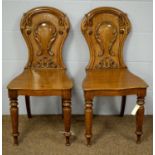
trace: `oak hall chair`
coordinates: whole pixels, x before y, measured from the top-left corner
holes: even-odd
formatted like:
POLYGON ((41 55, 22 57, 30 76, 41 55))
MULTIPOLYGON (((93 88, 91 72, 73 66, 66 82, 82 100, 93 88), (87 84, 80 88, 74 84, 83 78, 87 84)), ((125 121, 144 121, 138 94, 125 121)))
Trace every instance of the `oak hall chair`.
POLYGON ((12 122, 13 136, 14 140, 14 144, 18 144, 18 138, 19 134, 18 129, 18 103, 17 99, 19 95, 25 96, 26 105, 27 109, 28 117, 31 118, 30 105, 30 96, 62 96, 62 104, 64 116, 64 124, 66 141, 66 145, 70 144, 69 137, 70 139, 71 114, 71 90, 73 85, 71 80, 68 77, 66 73, 66 69, 62 59, 62 47, 67 36, 69 31, 69 21, 66 15, 60 11, 54 8, 50 7, 39 7, 32 9, 23 15, 20 26, 22 34, 27 44, 29 53, 29 57, 28 62, 22 73, 19 75, 8 84, 8 93, 10 100, 10 110, 12 122))
POLYGON ((85 99, 85 134, 87 141, 88 146, 91 142, 92 134, 92 117, 93 113, 92 106, 93 98, 96 96, 122 96, 122 100, 121 113, 122 117, 124 114, 124 110, 126 102, 126 95, 137 95, 137 104, 140 106, 136 114, 136 127, 137 143, 141 142, 142 129, 144 113, 144 98, 146 94, 146 89, 148 86, 142 79, 135 75, 130 72, 126 66, 123 60, 123 45, 126 38, 129 32, 131 27, 130 22, 126 14, 119 10, 114 8, 108 7, 101 7, 93 10, 86 14, 82 21, 81 25, 81 29, 89 47, 90 53, 90 60, 88 65, 86 69, 86 76, 83 82, 83 87, 85 99))

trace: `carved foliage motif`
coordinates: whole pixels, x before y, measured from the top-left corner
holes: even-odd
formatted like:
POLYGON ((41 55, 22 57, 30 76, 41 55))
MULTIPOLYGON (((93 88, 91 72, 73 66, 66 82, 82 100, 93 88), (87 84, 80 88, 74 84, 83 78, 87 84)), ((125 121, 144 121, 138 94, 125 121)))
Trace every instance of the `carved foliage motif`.
POLYGON ((115 54, 112 50, 112 48, 116 40, 117 36, 117 30, 115 26, 110 22, 101 22, 101 23, 97 25, 96 30, 96 32, 95 37, 100 47, 101 51, 98 52, 98 57, 101 57, 100 63, 95 66, 97 68, 114 68, 118 66, 117 62, 115 62, 114 58, 113 60, 113 56, 115 56, 115 54))
POLYGON ((95 67, 96 69, 107 68, 117 68, 118 66, 117 62, 110 56, 104 56, 95 67))
POLYGON ((52 67, 56 68, 57 66, 58 65, 54 64, 52 57, 54 56, 54 52, 52 50, 52 46, 55 41, 57 36, 57 32, 56 27, 51 23, 47 22, 43 22, 39 24, 38 24, 35 29, 34 32, 34 37, 36 42, 38 46, 39 51, 35 54, 38 56, 39 56, 37 61, 33 64, 33 67, 40 67, 45 68, 43 67, 49 68, 47 67, 54 68, 52 67), (50 57, 50 58, 47 57, 51 56, 50 57))
MULTIPOLYGON (((35 8, 24 14, 24 15, 21 22, 21 30, 23 34, 24 38, 25 38, 29 48, 29 60, 27 65, 26 68, 32 67, 35 68, 53 68, 64 67, 63 63, 60 58, 55 58, 60 56, 58 55, 60 54, 56 54, 56 48, 54 52, 53 50, 53 46, 57 39, 58 35, 62 36, 67 34, 63 34, 65 30, 68 34, 69 28, 69 23, 67 18, 63 13, 56 9, 47 7, 41 7, 39 8, 35 8), (52 14, 51 18, 54 15, 57 19, 58 23, 55 23, 55 19, 53 23, 50 17, 51 17, 45 14, 52 14), (40 15, 40 21, 36 22, 36 20, 32 20, 36 15, 40 15), (43 19, 41 16, 42 12, 43 14, 43 19), (62 62, 58 62, 57 61, 58 59, 62 62), (31 40, 32 38, 33 36, 33 40, 31 40), (34 46, 34 42, 35 40, 35 44, 34 46)), ((64 41, 62 38, 62 42, 64 41)))
POLYGON ((122 54, 123 44, 126 37, 130 30, 131 25, 129 20, 126 14, 119 10, 114 8, 106 7, 100 7, 102 8, 97 8, 86 14, 82 22, 81 28, 84 35, 90 47, 91 58, 89 64, 87 68, 94 68, 98 69, 107 68, 115 68, 124 67, 125 65, 123 61, 122 54), (119 42, 118 49, 116 49, 116 46, 114 47, 115 44, 117 39, 119 39, 119 42), (94 48, 97 47, 95 44, 96 43, 99 45, 99 48, 94 48), (108 17, 105 16, 105 18, 101 15, 106 15, 107 13, 108 17), (118 27, 115 27, 117 23, 118 27), (100 21, 98 20, 100 17, 100 21), (96 42, 94 41, 95 38, 96 42), (94 19, 96 18, 97 20, 94 19), (118 21, 115 20, 117 19, 118 21))
POLYGON ((58 65, 54 63, 52 57, 48 57, 43 55, 44 56, 39 57, 35 63, 33 65, 34 68, 57 68, 58 66, 58 65))
POLYGON ((50 54, 51 55, 53 55, 52 49, 51 48, 53 44, 56 39, 57 33, 55 26, 51 23, 45 22, 43 22, 38 25, 37 26, 34 32, 34 37, 38 45, 40 51, 37 54, 38 56, 42 54, 44 52, 46 52, 50 54))

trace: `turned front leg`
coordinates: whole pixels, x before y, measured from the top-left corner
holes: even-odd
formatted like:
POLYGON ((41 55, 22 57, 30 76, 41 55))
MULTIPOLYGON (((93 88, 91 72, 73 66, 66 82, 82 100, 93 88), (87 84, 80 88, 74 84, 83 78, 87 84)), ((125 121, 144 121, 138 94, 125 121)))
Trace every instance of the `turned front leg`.
POLYGON ((144 97, 138 97, 137 100, 137 104, 140 106, 136 114, 136 131, 137 139, 137 143, 140 143, 141 141, 141 137, 143 133, 142 129, 143 125, 144 113, 144 97))
POLYGON ((90 145, 91 144, 92 130, 92 119, 93 115, 92 104, 92 100, 86 100, 85 103, 85 134, 87 142, 87 145, 90 145))
POLYGON ((10 110, 12 125, 12 130, 13 132, 12 133, 14 141, 14 145, 15 143, 17 146, 18 142, 18 138, 19 134, 18 129, 18 106, 17 97, 10 97, 10 110))
POLYGON ((70 134, 71 120, 71 100, 62 99, 64 100, 62 100, 63 102, 63 115, 64 121, 65 133, 64 134, 66 138, 66 145, 70 145, 70 140, 71 132, 70 134))

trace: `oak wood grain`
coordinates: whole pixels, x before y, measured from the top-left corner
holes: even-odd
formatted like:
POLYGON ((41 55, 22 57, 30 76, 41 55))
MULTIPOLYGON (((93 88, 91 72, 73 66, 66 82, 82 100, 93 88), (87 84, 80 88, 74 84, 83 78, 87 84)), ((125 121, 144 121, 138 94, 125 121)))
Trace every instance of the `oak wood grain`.
POLYGON ((66 141, 66 145, 70 145, 70 136, 71 114, 71 92, 73 85, 72 80, 67 76, 66 72, 66 68, 63 62, 62 57, 62 48, 69 31, 69 20, 67 16, 62 12, 56 8, 48 7, 38 7, 30 10, 24 14, 21 20, 20 26, 22 34, 27 44, 29 55, 28 61, 22 73, 13 79, 7 86, 9 95, 11 108, 10 109, 12 121, 13 135, 15 144, 18 144, 18 109, 17 105, 18 105, 17 99, 19 95, 26 96, 26 102, 28 117, 31 117, 30 107, 29 96, 60 96, 65 99, 63 103, 65 133, 66 141))
MULTIPOLYGON (((86 129, 85 137, 86 135, 87 144, 90 145, 92 136, 92 101, 95 96, 116 96, 137 95, 138 97, 143 99, 142 101, 144 102, 144 98, 146 94, 146 89, 148 86, 144 80, 130 72, 127 67, 123 59, 123 46, 126 38, 131 29, 131 25, 130 21, 127 16, 127 14, 118 9, 110 7, 100 7, 95 9, 94 9, 87 13, 84 17, 81 23, 81 30, 85 38, 89 48, 90 54, 90 58, 89 63, 86 68, 86 77, 84 78, 82 86, 83 88, 85 99, 85 123, 86 129)), ((137 141, 140 142, 142 133, 142 128, 144 113, 144 107, 145 106, 141 105, 137 113, 136 118, 137 127, 136 131, 137 137, 137 141)), ((125 100, 122 102, 121 115, 124 115, 125 105, 125 100)), ((140 101, 138 99, 137 103, 140 101)))

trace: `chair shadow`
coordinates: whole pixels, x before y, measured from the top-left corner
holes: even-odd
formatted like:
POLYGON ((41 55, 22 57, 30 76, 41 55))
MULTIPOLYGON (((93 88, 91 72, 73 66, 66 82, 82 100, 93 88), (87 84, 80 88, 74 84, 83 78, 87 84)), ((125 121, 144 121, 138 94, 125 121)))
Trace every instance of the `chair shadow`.
POLYGON ((21 130, 19 138, 19 142, 22 143, 23 142, 25 137, 27 137, 28 133, 29 133, 33 130, 35 129, 34 125, 36 121, 36 120, 32 118, 35 116, 31 116, 33 117, 29 119, 28 117, 27 120, 23 126, 21 130), (32 127, 33 125, 33 129, 32 127))
MULTIPOLYGON (((136 129, 136 120, 135 116, 130 116, 133 117, 134 121, 134 124, 132 121, 133 124, 131 125, 133 125, 135 129, 131 130, 133 131, 131 135, 129 134, 127 133, 129 132, 125 132, 121 130, 119 131, 122 137, 123 135, 124 138, 136 143, 136 138, 137 138, 135 133, 136 129)), ((145 119, 146 119, 144 115, 143 133, 143 136, 142 134, 141 139, 142 143, 144 141, 148 141, 146 140, 150 137, 152 137, 153 131, 153 125, 152 127, 153 123, 152 121, 151 126, 146 128, 145 125, 145 119)))
MULTIPOLYGON (((103 110, 105 105, 109 106, 109 111, 111 111, 115 114, 114 115, 118 114, 119 116, 120 112, 119 110, 121 109, 118 109, 116 105, 115 106, 116 101, 114 97, 107 97, 103 96, 105 97, 102 97, 98 98, 100 97, 95 97, 94 102, 94 110, 95 114, 100 114, 100 110, 101 112, 102 108, 103 110)), ((121 106, 121 101, 120 104, 121 106)))
POLYGON ((98 130, 96 134, 95 132, 95 136, 94 134, 92 142, 94 144, 98 143, 99 139, 103 139, 103 138, 107 133, 108 135, 108 131, 111 130, 116 130, 114 129, 115 127, 113 125, 112 126, 108 120, 104 120, 99 122, 101 123, 99 124, 103 124, 99 126, 99 130, 98 130))
MULTIPOLYGON (((31 112, 32 118, 27 118, 27 119, 23 125, 24 126, 21 130, 20 136, 19 137, 19 141, 22 142, 23 142, 23 140, 27 135, 29 133, 33 130, 35 130, 36 127, 37 129, 37 123, 36 123, 38 115, 37 117, 37 115, 33 115, 33 110, 31 107, 31 112)), ((43 112, 44 110, 44 114, 40 117, 46 116, 44 115, 49 115, 50 117, 50 114, 45 113, 49 110, 47 109, 51 109, 52 99, 51 97, 46 97, 46 98, 42 100, 45 102, 43 112)), ((59 105, 60 101, 59 97, 56 97, 54 101, 56 102, 54 103, 58 108, 57 107, 59 113, 59 105)), ((35 101, 35 97, 33 100, 31 99, 30 103, 31 103, 31 106, 35 101), (32 103, 31 101, 32 101, 33 101, 32 103)), ((47 122, 48 120, 50 118, 47 118, 47 122)), ((57 112, 56 115, 58 114, 57 112)))

